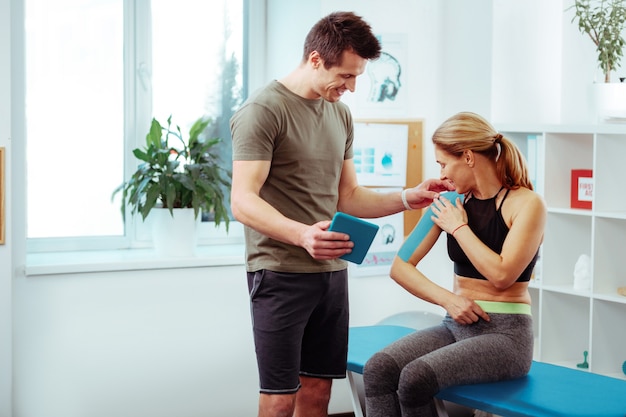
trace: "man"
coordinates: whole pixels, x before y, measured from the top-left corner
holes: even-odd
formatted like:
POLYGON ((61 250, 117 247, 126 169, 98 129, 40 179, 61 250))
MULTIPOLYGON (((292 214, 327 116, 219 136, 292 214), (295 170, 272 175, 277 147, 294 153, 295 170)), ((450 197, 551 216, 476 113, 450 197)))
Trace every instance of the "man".
POLYGON ((378 217, 428 205, 442 191, 452 188, 448 184, 434 179, 400 193, 380 193, 358 186, 353 158, 353 122, 348 107, 339 101, 345 91, 355 92, 356 78, 364 72, 367 62, 380 56, 381 48, 369 25, 352 12, 335 12, 321 19, 310 31, 305 40, 303 59, 297 68, 285 77, 272 82, 248 99, 231 119, 233 146, 232 210, 236 219, 245 225, 247 271, 255 343, 260 379, 259 417, 295 416, 304 417, 327 416, 332 379, 345 377, 347 350, 348 316, 347 265, 339 257, 349 252, 354 245, 346 234, 328 231, 331 217, 339 210, 359 217, 378 217))

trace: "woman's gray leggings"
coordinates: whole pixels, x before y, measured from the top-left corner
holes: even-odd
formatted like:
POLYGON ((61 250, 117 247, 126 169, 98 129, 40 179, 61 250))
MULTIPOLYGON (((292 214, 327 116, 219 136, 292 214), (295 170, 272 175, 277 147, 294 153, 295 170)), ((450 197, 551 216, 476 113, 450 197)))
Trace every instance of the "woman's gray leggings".
POLYGON ((372 356, 365 365, 363 374, 367 417, 427 417, 436 416, 433 398, 440 390, 456 385, 497 381, 522 377, 529 372, 533 354, 533 339, 532 316, 524 314, 501 314, 489 313, 490 323, 481 319, 472 325, 462 325, 455 322, 450 316, 446 316, 440 325, 415 332, 399 340, 372 356))

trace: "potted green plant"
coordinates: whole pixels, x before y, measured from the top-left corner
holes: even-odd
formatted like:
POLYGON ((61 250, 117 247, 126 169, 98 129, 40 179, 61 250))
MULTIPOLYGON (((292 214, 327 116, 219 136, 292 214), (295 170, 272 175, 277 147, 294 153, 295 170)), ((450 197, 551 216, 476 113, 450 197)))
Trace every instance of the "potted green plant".
MULTIPOLYGON (((598 65, 604 76, 604 82, 594 83, 592 87, 594 116, 601 121, 619 121, 626 120, 626 82, 611 83, 611 72, 619 68, 626 42, 623 35, 626 25, 626 0, 575 0, 573 5, 569 9, 576 10, 571 22, 577 22, 579 31, 589 37, 596 47, 598 65)), ((621 76, 620 81, 625 80, 621 76)))
POLYGON ((220 138, 203 138, 203 133, 212 122, 211 118, 203 117, 196 120, 189 130, 188 139, 184 138, 179 126, 172 127, 172 115, 167 120, 167 125, 163 127, 156 117, 152 119, 150 129, 146 136, 146 147, 133 149, 133 154, 141 162, 129 180, 114 190, 113 196, 121 192, 121 209, 124 217, 128 206, 132 214, 140 213, 144 220, 155 207, 161 207, 169 210, 171 216, 174 217, 174 208, 192 208, 196 220, 202 211, 214 213, 214 219, 216 227, 223 221, 228 231, 229 219, 223 190, 229 188, 231 174, 222 164, 213 147, 220 142, 220 138))
POLYGON ((626 26, 626 0, 576 0, 572 7, 575 11, 572 22, 577 21, 579 32, 587 34, 596 46, 598 64, 604 75, 604 82, 608 84, 611 80, 611 72, 620 66, 620 62, 623 55, 623 50, 626 43, 622 33, 626 26))

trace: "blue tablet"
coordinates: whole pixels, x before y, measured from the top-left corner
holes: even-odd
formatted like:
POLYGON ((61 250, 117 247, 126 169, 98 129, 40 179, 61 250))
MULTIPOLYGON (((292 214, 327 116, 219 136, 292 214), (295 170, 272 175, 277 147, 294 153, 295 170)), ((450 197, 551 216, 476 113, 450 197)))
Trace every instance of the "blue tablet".
POLYGON ((334 216, 328 230, 345 233, 349 235, 351 240, 354 244, 352 252, 339 257, 342 259, 358 264, 362 263, 378 231, 379 226, 361 219, 342 212, 337 212, 334 216))

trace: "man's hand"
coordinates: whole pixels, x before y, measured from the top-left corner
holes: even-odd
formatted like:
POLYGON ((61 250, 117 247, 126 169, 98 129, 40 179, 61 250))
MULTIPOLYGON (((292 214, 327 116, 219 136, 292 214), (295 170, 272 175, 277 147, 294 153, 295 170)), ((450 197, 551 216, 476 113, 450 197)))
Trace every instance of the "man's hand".
POLYGON ((304 248, 315 260, 325 260, 334 259, 352 251, 354 244, 350 239, 349 235, 344 233, 330 231, 326 230, 330 227, 331 221, 324 220, 307 227, 301 237, 300 246, 304 248))
POLYGON ((406 190, 406 198, 408 203, 411 208, 416 209, 423 208, 432 203, 434 199, 439 197, 440 192, 452 191, 456 189, 449 180, 432 179, 428 179, 413 188, 406 190))

